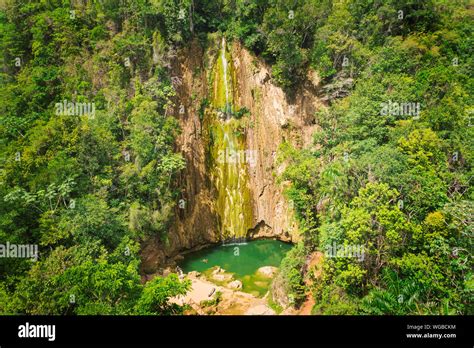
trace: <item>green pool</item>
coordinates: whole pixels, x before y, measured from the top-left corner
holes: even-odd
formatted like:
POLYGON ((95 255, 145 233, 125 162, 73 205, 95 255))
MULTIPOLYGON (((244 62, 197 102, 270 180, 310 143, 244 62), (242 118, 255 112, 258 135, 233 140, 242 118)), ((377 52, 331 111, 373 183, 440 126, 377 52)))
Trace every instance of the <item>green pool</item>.
POLYGON ((242 281, 243 286, 242 290, 253 294, 257 296, 263 296, 268 290, 272 280, 262 276, 256 272, 260 267, 267 266, 272 266, 279 267, 282 259, 286 253, 291 249, 292 245, 284 242, 273 240, 256 240, 245 243, 229 245, 219 245, 208 248, 185 255, 184 259, 180 261, 179 265, 185 273, 192 271, 199 271, 209 276, 212 268, 218 266, 222 268, 226 271, 233 274, 234 278, 242 281))

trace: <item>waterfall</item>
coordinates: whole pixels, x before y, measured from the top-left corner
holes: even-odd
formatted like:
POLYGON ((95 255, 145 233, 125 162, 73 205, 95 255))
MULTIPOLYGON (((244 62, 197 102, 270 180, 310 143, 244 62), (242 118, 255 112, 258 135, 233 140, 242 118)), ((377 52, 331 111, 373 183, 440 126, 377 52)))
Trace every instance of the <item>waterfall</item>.
POLYGON ((227 121, 230 117, 230 111, 231 113, 229 98, 228 78, 227 69, 228 61, 227 63, 226 50, 226 44, 225 39, 226 38, 222 37, 221 48, 221 60, 222 64, 224 85, 225 93, 225 101, 224 110, 227 121))
POLYGON ((234 81, 232 61, 226 49, 226 41, 222 37, 221 44, 221 49, 214 68, 214 83, 212 105, 215 110, 212 114, 212 119, 209 126, 212 140, 210 154, 212 159, 211 172, 211 177, 217 192, 216 209, 219 215, 221 224, 221 238, 222 242, 240 243, 244 242, 248 229, 252 227, 252 209, 248 184, 248 174, 245 156, 245 138, 241 131, 240 122, 232 116, 236 107, 234 101, 234 81))

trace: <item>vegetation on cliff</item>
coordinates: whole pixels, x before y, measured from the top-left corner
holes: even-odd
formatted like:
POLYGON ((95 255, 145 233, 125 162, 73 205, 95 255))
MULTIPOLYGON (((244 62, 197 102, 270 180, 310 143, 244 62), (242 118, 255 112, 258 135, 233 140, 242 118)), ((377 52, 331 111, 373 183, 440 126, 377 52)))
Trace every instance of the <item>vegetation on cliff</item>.
POLYGON ((165 54, 174 38, 165 13, 170 5, 147 5, 143 2, 93 2, 71 8, 69 2, 56 1, 42 2, 8 1, 3 4, 0 14, 2 62, 0 133, 1 162, 0 243, 38 245, 37 262, 27 258, 0 258, 0 312, 38 314, 156 314, 179 313, 181 308, 167 305, 167 298, 186 292, 189 285, 173 276, 141 284, 140 275, 139 243, 151 235, 161 235, 164 242, 179 196, 173 178, 185 165, 183 158, 175 150, 175 137, 179 131, 176 119, 170 115, 173 105, 174 91, 167 67, 171 60, 165 54))
MULTIPOLYGON (((298 150, 285 143, 281 148, 280 159, 289 165, 281 179, 292 181, 286 195, 293 201, 305 230, 304 247, 306 252, 302 257, 318 250, 324 252, 323 272, 308 290, 314 295, 316 304, 313 313, 336 314, 451 314, 472 313, 473 276, 472 271, 473 162, 472 91, 472 56, 468 44, 472 39, 472 9, 462 2, 429 1, 425 2, 385 2, 369 6, 360 1, 350 1, 319 12, 310 64, 320 72, 326 85, 335 85, 345 79, 354 78, 353 89, 330 98, 328 105, 315 115, 315 122, 322 127, 314 136, 314 147, 298 150), (358 248, 358 253, 343 253, 358 248)), ((295 293, 303 283, 302 275, 299 283, 290 287, 295 293)))
POLYGON ((184 293, 190 284, 170 275, 141 285, 139 251, 142 240, 158 234, 164 244, 181 196, 174 179, 186 164, 174 145, 182 106, 175 103, 175 86, 180 83, 169 74, 180 48, 196 38, 205 46, 209 33, 219 32, 229 40, 236 39, 272 67, 272 81, 282 87, 291 101, 311 71, 318 73, 322 80, 319 92, 326 105, 315 116, 314 122, 321 127, 314 135, 314 146, 300 150, 283 143, 279 156, 286 169, 279 179, 292 183, 285 192, 294 205, 304 239, 282 263, 282 276, 290 298, 297 307, 309 293, 316 298, 314 313, 333 314, 439 314, 472 313, 472 218, 474 214, 472 180, 474 114, 472 110, 472 8, 467 1, 434 0, 416 1, 237 0, 233 1, 178 0, 96 1, 88 2, 7 0, 0 5, 1 84, 0 89, 0 243, 39 245, 38 260, 0 257, 0 313, 57 314, 179 314, 183 308, 167 305, 167 298, 184 293), (306 259, 317 250, 325 253, 321 275, 307 283, 306 259), (334 249, 343 250, 343 258, 334 249))

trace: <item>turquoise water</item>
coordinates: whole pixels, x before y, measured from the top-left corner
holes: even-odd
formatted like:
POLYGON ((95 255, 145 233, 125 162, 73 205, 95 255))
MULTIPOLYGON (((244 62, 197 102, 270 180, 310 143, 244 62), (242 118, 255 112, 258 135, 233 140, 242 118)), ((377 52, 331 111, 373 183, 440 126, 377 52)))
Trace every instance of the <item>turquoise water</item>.
POLYGON ((274 240, 255 240, 243 244, 225 245, 221 245, 208 248, 185 255, 179 265, 185 273, 192 271, 198 271, 209 275, 209 271, 214 267, 219 266, 228 272, 233 274, 235 279, 241 280, 243 284, 243 291, 249 292, 259 296, 264 295, 270 286, 271 280, 256 274, 257 269, 264 266, 272 266, 279 267, 281 261, 286 253, 291 249, 292 245, 287 243, 274 240))

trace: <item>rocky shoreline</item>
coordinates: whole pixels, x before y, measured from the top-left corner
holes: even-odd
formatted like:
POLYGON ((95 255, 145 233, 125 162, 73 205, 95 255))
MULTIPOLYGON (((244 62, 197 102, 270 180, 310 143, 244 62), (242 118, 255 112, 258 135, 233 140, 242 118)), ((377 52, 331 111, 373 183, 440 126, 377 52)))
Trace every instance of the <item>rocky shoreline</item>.
MULTIPOLYGON (((262 297, 258 297, 253 294, 242 291, 243 285, 241 281, 234 279, 232 274, 219 267, 214 267, 207 275, 194 271, 182 275, 182 279, 189 279, 191 282, 191 288, 186 295, 173 298, 169 301, 181 305, 188 305, 185 314, 191 315, 195 314, 214 315, 276 315, 277 313, 269 304, 270 290, 262 297)), ((278 268, 270 266, 266 266, 258 269, 257 274, 269 278, 273 278, 277 272, 278 268)), ((292 309, 287 309, 281 314, 291 314, 292 309)))

